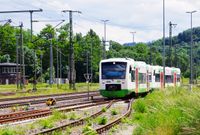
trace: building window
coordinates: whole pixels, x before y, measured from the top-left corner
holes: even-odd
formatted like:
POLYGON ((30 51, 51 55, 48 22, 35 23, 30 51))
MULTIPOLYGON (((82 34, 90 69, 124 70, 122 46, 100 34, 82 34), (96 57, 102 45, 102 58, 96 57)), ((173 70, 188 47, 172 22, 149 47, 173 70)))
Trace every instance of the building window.
POLYGON ((7 73, 7 68, 5 67, 3 67, 3 73, 7 73))

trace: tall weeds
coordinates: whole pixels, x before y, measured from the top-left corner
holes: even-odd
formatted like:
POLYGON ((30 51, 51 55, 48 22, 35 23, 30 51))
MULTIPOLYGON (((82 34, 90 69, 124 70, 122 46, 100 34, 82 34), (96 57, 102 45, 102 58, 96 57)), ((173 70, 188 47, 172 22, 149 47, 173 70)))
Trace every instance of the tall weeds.
POLYGON ((196 89, 192 92, 182 88, 168 88, 163 91, 155 91, 148 95, 144 98, 141 98, 136 101, 133 107, 134 111, 135 111, 132 116, 133 120, 133 122, 137 123, 137 127, 133 134, 142 135, 164 135, 187 134, 200 134, 200 90, 196 89))

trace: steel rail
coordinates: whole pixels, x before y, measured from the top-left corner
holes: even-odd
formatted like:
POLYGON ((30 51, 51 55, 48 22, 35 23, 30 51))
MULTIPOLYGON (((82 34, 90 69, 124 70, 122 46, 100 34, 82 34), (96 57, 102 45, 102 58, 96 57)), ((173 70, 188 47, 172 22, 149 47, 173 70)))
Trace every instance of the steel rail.
MULTIPOLYGON (((77 120, 73 122, 59 126, 49 129, 47 129, 43 131, 36 133, 30 135, 36 135, 49 134, 53 134, 51 133, 55 132, 65 129, 67 127, 72 127, 84 124, 89 118, 94 118, 102 114, 103 112, 103 110, 98 111, 97 113, 93 114, 88 117, 83 118, 79 120, 77 120)), ((110 108, 114 101, 112 101, 105 107, 108 109, 110 108)))
MULTIPOLYGON (((42 117, 50 115, 53 113, 52 110, 48 109, 41 109, 37 110, 29 111, 27 113, 25 112, 24 112, 20 113, 22 112, 13 113, 5 115, 1 115, 0 118, 0 124, 4 124, 12 122, 20 121, 29 119, 33 119, 42 117)), ((61 112, 67 112, 78 109, 90 107, 99 105, 108 103, 108 101, 98 101, 100 102, 95 102, 92 104, 88 104, 88 102, 84 103, 86 104, 84 105, 68 108, 63 108, 63 106, 59 107, 61 108, 56 109, 61 112)), ((82 104, 84 104, 83 102, 82 104)), ((76 103, 75 105, 77 105, 76 103)), ((72 104, 71 106, 73 106, 72 104)))
POLYGON ((95 129, 98 134, 100 134, 108 130, 114 126, 120 123, 122 119, 129 116, 132 110, 132 106, 133 100, 132 98, 129 102, 127 111, 125 111, 127 112, 112 122, 105 125, 96 129, 95 129))
MULTIPOLYGON (((13 102, 9 103, 0 104, 0 109, 4 108, 8 108, 13 106, 15 105, 19 106, 30 105, 30 104, 32 105, 34 104, 45 103, 48 98, 46 98, 42 99, 29 101, 13 102)), ((58 97, 54 98, 56 99, 56 101, 68 100, 77 99, 84 98, 87 96, 85 95, 73 95, 69 96, 70 95, 62 97, 58 97)), ((100 94, 94 93, 95 94, 90 94, 90 96, 100 96, 100 94)))
MULTIPOLYGON (((4 98, 0 99, 0 102, 7 101, 13 101, 14 99, 14 101, 18 100, 31 99, 43 98, 48 97, 63 96, 67 95, 65 96, 69 95, 82 94, 89 93, 87 92, 78 92, 74 93, 67 93, 53 94, 44 95, 32 96, 23 97, 9 98, 4 98)), ((98 91, 90 91, 90 93, 98 93, 98 91)))

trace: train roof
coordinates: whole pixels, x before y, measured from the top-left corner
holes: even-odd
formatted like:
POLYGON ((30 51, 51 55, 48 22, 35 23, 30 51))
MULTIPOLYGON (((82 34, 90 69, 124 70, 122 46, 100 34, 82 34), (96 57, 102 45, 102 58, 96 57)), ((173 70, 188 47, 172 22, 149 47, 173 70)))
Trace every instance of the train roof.
POLYGON ((134 59, 128 58, 111 58, 109 59, 101 60, 101 63, 106 62, 134 62, 134 59))
POLYGON ((158 65, 154 65, 151 67, 155 70, 164 70, 162 69, 163 67, 158 65))
MULTIPOLYGON (((130 62, 134 62, 134 66, 137 67, 145 67, 147 69, 153 71, 151 70, 155 70, 156 73, 162 72, 163 71, 163 67, 158 65, 151 65, 144 63, 146 62, 140 61, 135 61, 134 59, 130 58, 111 58, 109 59, 101 60, 101 63, 108 62, 128 62, 126 63, 130 62)), ((165 67, 165 71, 166 73, 177 72, 175 73, 180 74, 181 72, 182 71, 178 68, 172 67, 165 67)))
POLYGON ((163 67, 158 65, 154 65, 156 66, 152 66, 152 67, 155 72, 155 73, 159 73, 163 71, 163 67))
POLYGON ((173 68, 173 71, 177 73, 178 74, 182 73, 181 72, 180 68, 173 68))
POLYGON ((147 70, 150 72, 152 72, 153 68, 152 65, 147 64, 147 70))
POLYGON ((165 67, 165 74, 168 75, 172 75, 173 68, 169 67, 165 67))
POLYGON ((147 67, 147 64, 145 62, 141 61, 135 61, 135 63, 137 67, 142 67, 140 66, 144 67, 147 67))

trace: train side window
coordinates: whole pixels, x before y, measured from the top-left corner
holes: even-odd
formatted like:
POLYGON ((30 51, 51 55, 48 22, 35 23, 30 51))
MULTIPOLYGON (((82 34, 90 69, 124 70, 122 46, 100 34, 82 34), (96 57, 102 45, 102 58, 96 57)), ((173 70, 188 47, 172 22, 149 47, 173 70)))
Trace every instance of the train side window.
POLYGON ((160 74, 155 74, 155 82, 160 82, 160 74))
POLYGON ((167 83, 173 83, 173 77, 170 75, 165 75, 166 84, 167 83))
POLYGON ((146 74, 144 73, 139 73, 139 84, 143 84, 146 83, 146 74))

